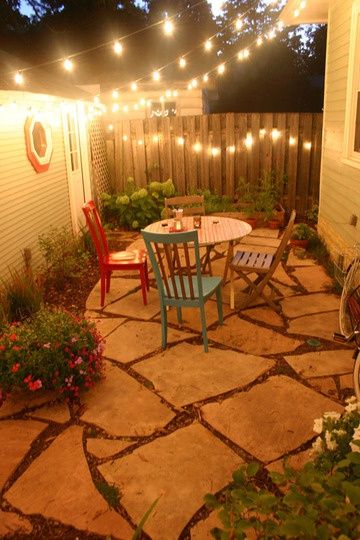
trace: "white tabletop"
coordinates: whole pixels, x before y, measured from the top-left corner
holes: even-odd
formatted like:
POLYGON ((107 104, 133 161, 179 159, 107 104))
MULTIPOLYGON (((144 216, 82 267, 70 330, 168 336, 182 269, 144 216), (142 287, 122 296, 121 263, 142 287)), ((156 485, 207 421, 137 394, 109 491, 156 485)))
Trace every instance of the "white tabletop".
MULTIPOLYGON (((198 238, 200 246, 206 246, 218 244, 224 242, 236 241, 247 235, 252 231, 252 227, 248 223, 234 218, 211 216, 201 216, 201 228, 198 229, 198 238)), ((168 233, 173 223, 173 219, 168 219, 156 222, 147 226, 144 230, 149 232, 158 233, 168 233)), ((184 216, 182 220, 185 230, 193 230, 193 216, 184 216)))

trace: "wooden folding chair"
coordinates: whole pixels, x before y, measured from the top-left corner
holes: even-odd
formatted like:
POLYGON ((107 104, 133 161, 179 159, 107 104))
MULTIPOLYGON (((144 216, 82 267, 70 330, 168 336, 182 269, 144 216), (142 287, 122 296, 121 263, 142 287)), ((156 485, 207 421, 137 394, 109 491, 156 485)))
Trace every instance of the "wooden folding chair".
POLYGON ((178 208, 183 208, 183 216, 205 215, 205 210, 204 195, 190 195, 188 196, 180 196, 169 198, 165 198, 164 204, 167 217, 171 217, 173 209, 178 208))
POLYGON ((248 292, 247 297, 241 308, 245 308, 251 304, 258 296, 262 297, 270 307, 277 311, 280 309, 274 302, 270 296, 265 294, 264 290, 267 285, 273 291, 274 287, 270 281, 277 267, 281 260, 291 235, 297 211, 293 210, 279 246, 275 254, 271 254, 262 252, 237 251, 230 265, 230 307, 234 310, 234 271, 248 284, 248 292), (248 274, 257 274, 256 280, 252 280, 248 274))

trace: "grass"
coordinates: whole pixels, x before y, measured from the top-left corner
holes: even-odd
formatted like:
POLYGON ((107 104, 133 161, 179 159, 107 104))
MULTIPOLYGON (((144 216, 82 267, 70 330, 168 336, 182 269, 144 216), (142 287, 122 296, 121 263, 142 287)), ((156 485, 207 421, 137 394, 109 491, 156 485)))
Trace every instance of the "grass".
POLYGON ((97 489, 107 502, 110 508, 117 508, 119 504, 120 494, 118 489, 115 485, 111 485, 104 481, 99 481, 94 483, 97 489))

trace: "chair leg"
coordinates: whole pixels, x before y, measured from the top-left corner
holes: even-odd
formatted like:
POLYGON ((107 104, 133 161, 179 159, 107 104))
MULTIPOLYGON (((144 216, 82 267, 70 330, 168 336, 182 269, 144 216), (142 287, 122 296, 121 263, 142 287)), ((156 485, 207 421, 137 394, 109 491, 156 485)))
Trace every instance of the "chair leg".
POLYGON ((141 286, 142 291, 143 303, 145 305, 147 305, 147 296, 146 292, 147 288, 146 271, 145 265, 142 265, 139 270, 140 274, 141 286))
POLYGON ((222 298, 221 285, 219 285, 216 290, 216 294, 217 304, 218 315, 219 321, 222 326, 223 322, 223 317, 222 298))
POLYGON ((106 292, 108 293, 110 290, 110 286, 111 274, 112 274, 111 270, 108 270, 106 273, 106 292))
POLYGON ((233 267, 230 267, 230 308, 233 310, 235 308, 234 295, 234 271, 233 267))
POLYGON ((148 264, 146 259, 145 262, 145 269, 146 285, 147 291, 149 291, 149 281, 148 268, 148 264))
POLYGON ((162 338, 162 348, 165 349, 167 344, 167 312, 166 307, 168 306, 161 305, 161 318, 162 338))
POLYGON ((180 306, 177 306, 177 319, 179 324, 182 324, 182 310, 180 306))
POLYGON ((200 313, 202 326, 202 330, 203 342, 205 352, 208 352, 208 340, 207 336, 206 323, 205 306, 206 305, 202 304, 200 306, 200 313))

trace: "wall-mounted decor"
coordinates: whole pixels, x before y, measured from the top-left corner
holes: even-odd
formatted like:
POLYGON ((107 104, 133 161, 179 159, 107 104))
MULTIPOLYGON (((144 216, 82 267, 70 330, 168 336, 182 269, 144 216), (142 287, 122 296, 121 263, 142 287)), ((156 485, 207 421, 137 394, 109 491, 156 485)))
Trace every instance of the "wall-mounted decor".
POLYGON ((25 122, 25 136, 27 156, 34 168, 36 172, 40 173, 48 170, 50 163, 53 148, 52 141, 52 135, 50 126, 46 123, 38 115, 30 115, 25 122))

